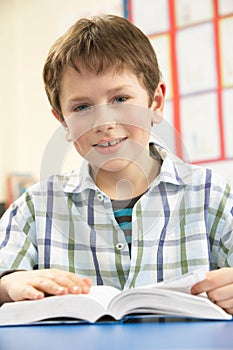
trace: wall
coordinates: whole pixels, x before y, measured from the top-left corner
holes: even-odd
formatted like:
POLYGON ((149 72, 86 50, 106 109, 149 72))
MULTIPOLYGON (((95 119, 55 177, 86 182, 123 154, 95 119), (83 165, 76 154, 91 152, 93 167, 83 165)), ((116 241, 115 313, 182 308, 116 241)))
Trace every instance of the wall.
POLYGON ((41 75, 43 63, 50 47, 56 39, 73 23, 80 17, 92 15, 105 12, 123 15, 123 2, 119 0, 42 0, 0 0, 0 74, 1 78, 0 91, 0 120, 1 124, 0 131, 0 203, 6 198, 6 175, 13 172, 22 173, 31 173, 38 179, 40 175, 40 167, 45 147, 58 126, 58 122, 52 116, 43 87, 41 75))

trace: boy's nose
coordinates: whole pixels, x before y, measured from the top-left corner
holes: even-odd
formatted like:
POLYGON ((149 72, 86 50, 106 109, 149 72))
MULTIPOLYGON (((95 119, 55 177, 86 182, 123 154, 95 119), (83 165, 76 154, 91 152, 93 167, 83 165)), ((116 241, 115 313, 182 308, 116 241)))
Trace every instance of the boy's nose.
POLYGON ((117 123, 113 121, 111 122, 99 123, 95 125, 94 124, 93 131, 96 132, 101 132, 105 133, 110 130, 115 128, 116 124, 117 123))
POLYGON ((93 131, 98 132, 106 132, 109 130, 114 129, 116 125, 116 121, 115 114, 111 109, 106 106, 97 106, 99 107, 95 108, 95 113, 93 127, 93 131))

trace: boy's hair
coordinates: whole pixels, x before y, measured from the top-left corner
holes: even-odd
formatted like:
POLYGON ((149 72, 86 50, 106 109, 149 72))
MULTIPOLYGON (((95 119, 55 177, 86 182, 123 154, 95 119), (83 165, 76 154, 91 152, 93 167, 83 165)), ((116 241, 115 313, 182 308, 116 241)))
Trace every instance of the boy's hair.
POLYGON ((64 119, 62 113, 59 99, 62 74, 66 66, 69 65, 78 71, 82 68, 88 69, 96 74, 98 74, 109 68, 113 68, 117 72, 127 69, 137 76, 144 85, 149 97, 149 105, 153 100, 155 90, 161 78, 161 74, 159 68, 155 52, 148 38, 144 33, 123 17, 112 15, 95 16, 91 19, 83 18, 79 20, 62 36, 53 45, 50 50, 44 66, 43 73, 45 88, 49 101, 52 107, 62 120, 64 119))

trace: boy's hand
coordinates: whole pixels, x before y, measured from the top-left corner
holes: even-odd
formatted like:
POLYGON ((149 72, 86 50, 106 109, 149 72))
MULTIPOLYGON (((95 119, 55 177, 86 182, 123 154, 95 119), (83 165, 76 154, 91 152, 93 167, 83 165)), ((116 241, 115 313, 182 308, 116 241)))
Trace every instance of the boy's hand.
POLYGON ((230 314, 233 314, 233 268, 222 268, 217 270, 211 271, 206 273, 206 279, 194 285, 191 289, 191 294, 198 294, 204 292, 206 292, 209 298, 213 301, 219 306, 223 308, 227 312, 230 314))
POLYGON ((2 277, 0 281, 0 302, 3 303, 9 301, 17 301, 29 299, 42 299, 46 294, 53 295, 61 295, 70 293, 73 294, 89 293, 91 285, 91 280, 87 278, 80 278, 73 273, 61 270, 53 269, 41 269, 43 270, 23 271, 18 271, 2 277))

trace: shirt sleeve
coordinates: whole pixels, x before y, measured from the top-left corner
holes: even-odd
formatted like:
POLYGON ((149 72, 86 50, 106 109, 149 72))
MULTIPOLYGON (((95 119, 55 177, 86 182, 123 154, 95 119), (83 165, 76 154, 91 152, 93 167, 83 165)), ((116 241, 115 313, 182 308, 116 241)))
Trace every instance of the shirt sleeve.
POLYGON ((209 212, 209 217, 208 221, 210 229, 209 232, 211 251, 211 256, 212 268, 233 267, 233 189, 224 179, 218 178, 213 180, 212 197, 208 210, 209 212))
POLYGON ((25 193, 9 207, 1 219, 0 224, 0 271, 10 270, 14 269, 15 270, 32 270, 37 264, 37 249, 35 243, 36 232, 35 231, 35 216, 33 210, 33 205, 29 193, 25 193))
POLYGON ((21 271, 25 271, 23 270, 12 269, 10 270, 6 270, 1 272, 0 275, 0 279, 5 276, 15 272, 21 271))

